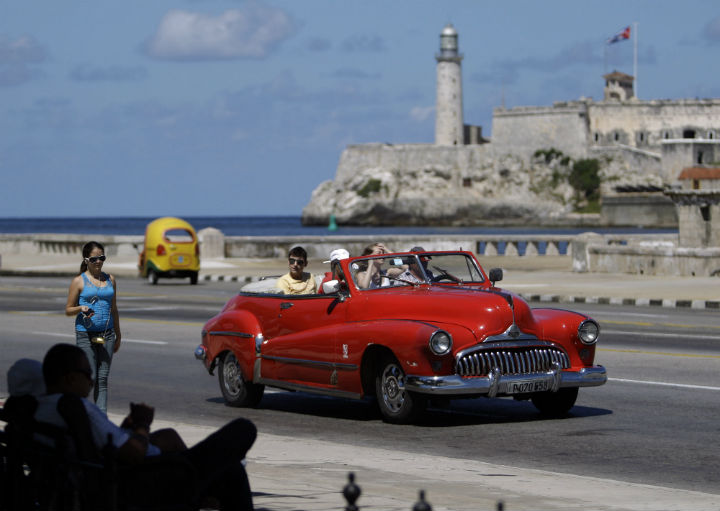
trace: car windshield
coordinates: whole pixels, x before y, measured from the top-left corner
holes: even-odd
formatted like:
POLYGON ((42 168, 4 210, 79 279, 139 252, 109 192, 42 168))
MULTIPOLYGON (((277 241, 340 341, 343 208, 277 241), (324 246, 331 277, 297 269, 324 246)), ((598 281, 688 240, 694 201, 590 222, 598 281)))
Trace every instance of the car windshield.
POLYGON ((364 290, 386 287, 431 283, 455 283, 459 284, 480 283, 484 281, 483 276, 473 259, 465 254, 439 253, 420 253, 398 256, 394 256, 358 258, 352 262, 351 267, 354 282, 359 289, 364 290))

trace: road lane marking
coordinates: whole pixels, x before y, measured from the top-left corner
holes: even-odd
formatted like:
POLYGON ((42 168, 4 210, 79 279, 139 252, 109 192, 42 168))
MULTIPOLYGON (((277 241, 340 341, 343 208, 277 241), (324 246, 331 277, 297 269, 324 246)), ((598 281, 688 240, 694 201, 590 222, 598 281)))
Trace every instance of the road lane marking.
POLYGON ((120 312, 134 312, 157 311, 161 311, 176 310, 181 308, 177 306, 170 307, 172 306, 154 306, 152 307, 120 307, 118 308, 120 312))
POLYGON ((609 330, 601 329, 601 334, 606 334, 639 335, 646 336, 665 337, 688 338, 720 340, 720 336, 716 335, 690 334, 682 333, 655 332, 649 331, 650 332, 645 332, 614 330, 609 330))
POLYGON ((122 319, 123 323, 128 322, 133 322, 148 323, 166 325, 186 326, 201 327, 206 323, 194 322, 188 322, 165 320, 158 320, 139 318, 124 318, 122 319))
POLYGON ((667 318, 670 316, 667 314, 655 314, 647 313, 625 312, 614 312, 610 314, 603 312, 598 314, 594 314, 593 317, 597 319, 597 318, 601 317, 606 314, 614 317, 621 316, 639 317, 658 318, 667 318))
POLYGON ((649 355, 655 355, 677 357, 693 358, 712 359, 720 359, 720 355, 699 354, 685 353, 681 353, 661 352, 631 349, 598 348, 598 351, 604 352, 627 353, 649 355))
POLYGON ((663 382, 645 381, 627 379, 617 378, 608 378, 608 381, 612 382, 631 383, 651 385, 695 389, 720 391, 720 387, 708 386, 695 385, 663 382))
MULTIPOLYGON (((134 339, 122 338, 120 343, 135 343, 139 344, 162 345, 166 345, 169 343, 165 341, 157 341, 138 339, 134 339)), ((30 334, 44 335, 56 337, 71 338, 77 337, 73 334, 34 331, 30 334)))
POLYGON ((35 310, 33 311, 7 311, 11 314, 15 314, 36 315, 65 315, 63 311, 57 310, 49 310, 45 311, 39 310, 35 310))
POLYGON ((643 326, 652 327, 667 327, 672 328, 697 329, 703 328, 706 329, 720 330, 720 325, 709 325, 687 324, 666 323, 622 321, 606 320, 599 320, 600 325, 606 324, 621 325, 643 326))
MULTIPOLYGON (((166 325, 200 327, 204 326, 205 322, 192 322, 182 321, 162 320, 158 320, 142 318, 129 318, 125 317, 121 320, 124 322, 136 322, 157 324, 166 325)), ((42 315, 47 316, 65 315, 57 312, 31 311, 8 311, 9 314, 33 315, 38 316, 42 315)))

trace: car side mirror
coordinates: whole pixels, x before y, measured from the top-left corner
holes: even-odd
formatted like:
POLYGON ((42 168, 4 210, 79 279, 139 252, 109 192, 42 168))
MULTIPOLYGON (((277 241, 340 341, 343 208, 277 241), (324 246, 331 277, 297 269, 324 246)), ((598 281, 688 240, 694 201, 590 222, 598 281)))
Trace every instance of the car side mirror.
POLYGON ((503 278, 503 272, 502 268, 492 268, 489 272, 489 273, 488 277, 491 282, 492 286, 495 287, 495 283, 502 280, 503 278))
POLYGON ((334 294, 339 292, 340 288, 340 282, 337 280, 331 280, 323 283, 322 286, 324 294, 334 294))

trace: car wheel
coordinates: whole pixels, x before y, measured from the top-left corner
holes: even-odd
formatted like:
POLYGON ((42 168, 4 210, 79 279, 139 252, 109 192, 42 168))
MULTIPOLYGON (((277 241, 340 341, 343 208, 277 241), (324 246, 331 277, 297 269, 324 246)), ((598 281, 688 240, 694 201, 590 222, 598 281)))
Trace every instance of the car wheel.
POLYGON ((565 415, 575 404, 578 394, 578 388, 563 388, 555 392, 546 392, 534 393, 531 398, 532 402, 539 411, 544 415, 557 417, 565 415))
POLYGON ((392 423, 406 423, 411 421, 423 410, 425 403, 423 397, 405 390, 405 375, 398 362, 393 357, 384 357, 381 361, 375 381, 377 402, 384 421, 392 423))
POLYGON ((229 406, 240 407, 252 407, 257 405, 262 398, 264 391, 264 385, 260 385, 247 382, 244 378, 240 367, 236 357, 232 352, 227 352, 221 360, 218 373, 219 384, 224 399, 229 406))
POLYGON ((196 272, 190 275, 190 284, 192 285, 196 285, 198 282, 198 273, 196 272))
POLYGON ((151 269, 147 271, 147 278, 148 282, 152 285, 156 285, 158 281, 158 273, 151 269))

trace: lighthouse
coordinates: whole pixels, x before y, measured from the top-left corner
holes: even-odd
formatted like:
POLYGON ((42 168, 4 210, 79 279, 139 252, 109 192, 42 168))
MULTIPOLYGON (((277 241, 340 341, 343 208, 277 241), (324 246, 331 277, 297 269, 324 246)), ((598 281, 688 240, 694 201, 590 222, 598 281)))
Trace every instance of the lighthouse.
POLYGON ((458 50, 458 34, 452 24, 447 24, 442 31, 440 37, 440 52, 436 55, 437 65, 437 87, 435 145, 460 145, 464 144, 461 65, 462 57, 458 50))

